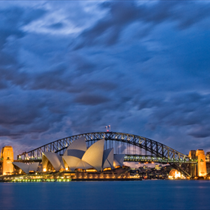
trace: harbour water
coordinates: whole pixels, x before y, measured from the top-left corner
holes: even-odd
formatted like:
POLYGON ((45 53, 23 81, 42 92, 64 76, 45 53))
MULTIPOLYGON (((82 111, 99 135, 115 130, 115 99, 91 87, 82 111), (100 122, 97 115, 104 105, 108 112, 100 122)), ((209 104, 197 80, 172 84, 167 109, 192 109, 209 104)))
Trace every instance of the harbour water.
POLYGON ((74 210, 81 209, 99 209, 110 210, 114 209, 119 210, 133 209, 160 210, 158 209, 173 210, 191 209, 195 210, 210 209, 210 181, 204 181, 176 180, 172 181, 168 180, 147 180, 145 181, 108 181, 104 182, 100 181, 76 182, 61 183, 57 182, 52 183, 48 182, 44 183, 0 183, 0 209, 9 210, 61 210, 70 209, 74 210))

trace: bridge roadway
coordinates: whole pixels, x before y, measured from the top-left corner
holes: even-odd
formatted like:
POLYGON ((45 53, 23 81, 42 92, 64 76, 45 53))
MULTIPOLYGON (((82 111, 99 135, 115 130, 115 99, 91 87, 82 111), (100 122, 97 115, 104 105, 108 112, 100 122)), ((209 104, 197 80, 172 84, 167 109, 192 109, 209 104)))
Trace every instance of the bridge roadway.
POLYGON ((170 159, 171 158, 167 159, 159 157, 152 156, 140 155, 125 155, 124 160, 124 162, 133 162, 150 163, 160 163, 164 164, 177 163, 181 163, 179 164, 186 163, 197 163, 197 160, 189 159, 172 159, 174 158, 170 159))
MULTIPOLYGON (((164 164, 177 163, 183 164, 184 163, 197 163, 197 159, 193 160, 194 159, 170 159, 170 158, 168 159, 160 157, 158 157, 147 155, 141 155, 135 154, 129 155, 131 154, 125 154, 124 161, 125 162, 132 162, 149 163, 160 163, 164 164)), ((26 159, 22 159, 14 160, 14 162, 26 162, 24 163, 31 162, 40 162, 43 160, 40 158, 24 158, 26 159)))

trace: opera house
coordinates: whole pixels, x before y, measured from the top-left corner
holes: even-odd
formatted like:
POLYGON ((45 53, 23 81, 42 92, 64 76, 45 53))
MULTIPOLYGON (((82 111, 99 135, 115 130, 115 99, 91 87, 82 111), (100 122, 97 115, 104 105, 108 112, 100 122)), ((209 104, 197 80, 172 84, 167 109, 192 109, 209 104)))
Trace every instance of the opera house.
POLYGON ((39 171, 46 172, 76 172, 80 171, 87 172, 96 172, 111 171, 115 169, 115 168, 119 168, 123 166, 124 156, 123 154, 114 154, 114 149, 112 148, 104 150, 104 145, 105 139, 99 140, 93 144, 89 147, 88 149, 86 145, 85 138, 81 137, 70 144, 62 156, 56 153, 48 152, 44 152, 42 155, 42 164, 36 163, 27 164, 19 162, 13 162, 13 164, 27 174, 32 171, 34 172, 39 171))

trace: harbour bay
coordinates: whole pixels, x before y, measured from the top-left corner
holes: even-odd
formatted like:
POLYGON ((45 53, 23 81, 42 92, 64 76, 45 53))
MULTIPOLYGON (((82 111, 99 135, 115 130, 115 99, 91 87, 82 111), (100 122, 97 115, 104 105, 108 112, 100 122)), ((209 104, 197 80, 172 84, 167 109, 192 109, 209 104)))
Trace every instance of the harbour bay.
POLYGON ((98 181, 59 183, 60 182, 46 183, 0 183, 0 197, 1 209, 8 210, 23 210, 27 209, 32 210, 55 210, 59 209, 61 210, 70 209, 74 210, 81 209, 121 209, 149 209, 147 210, 170 209, 174 210, 177 209, 209 209, 210 201, 208 193, 209 192, 210 182, 202 180, 200 181, 176 180, 172 181, 166 180, 145 180, 141 182, 137 181, 130 182, 122 181, 115 182, 115 181, 98 182, 98 181))

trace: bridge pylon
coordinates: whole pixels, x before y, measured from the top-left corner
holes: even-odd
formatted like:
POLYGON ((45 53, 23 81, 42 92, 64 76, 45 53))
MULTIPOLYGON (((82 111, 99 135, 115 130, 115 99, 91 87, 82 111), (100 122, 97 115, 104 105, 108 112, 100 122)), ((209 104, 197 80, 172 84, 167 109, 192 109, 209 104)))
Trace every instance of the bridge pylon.
POLYGON ((14 161, 14 157, 13 148, 12 146, 6 146, 2 148, 0 157, 2 161, 2 174, 5 175, 9 175, 13 174, 14 170, 14 167, 12 163, 14 161))
MULTIPOLYGON (((197 164, 195 163, 193 163, 189 165, 189 171, 192 178, 196 177, 197 176, 198 176, 197 172, 198 168, 197 170, 197 164)), ((197 160, 196 151, 197 150, 191 150, 190 149, 189 154, 190 159, 197 160)))
POLYGON ((198 160, 197 169, 198 167, 197 172, 197 173, 199 177, 206 177, 207 173, 206 160, 205 153, 203 149, 199 149, 196 151, 196 155, 198 160))

